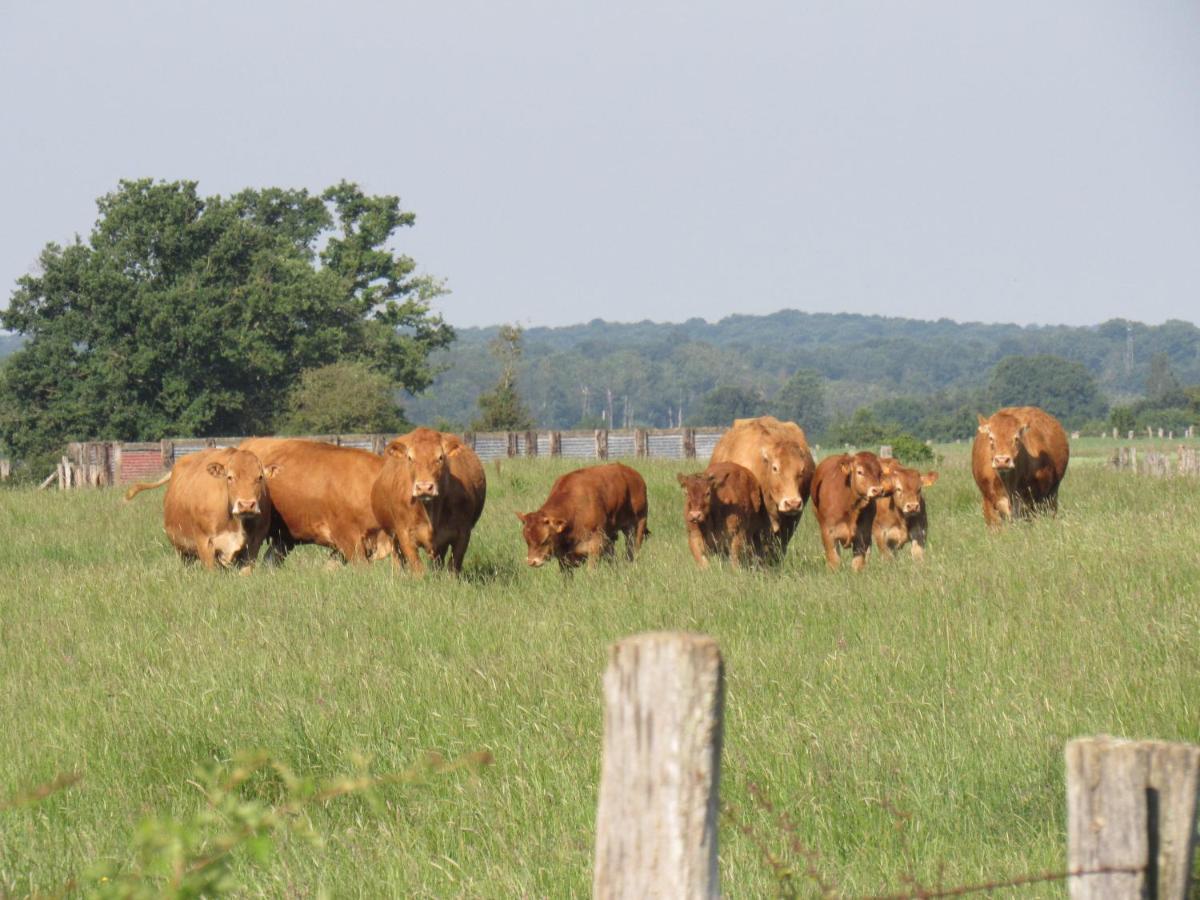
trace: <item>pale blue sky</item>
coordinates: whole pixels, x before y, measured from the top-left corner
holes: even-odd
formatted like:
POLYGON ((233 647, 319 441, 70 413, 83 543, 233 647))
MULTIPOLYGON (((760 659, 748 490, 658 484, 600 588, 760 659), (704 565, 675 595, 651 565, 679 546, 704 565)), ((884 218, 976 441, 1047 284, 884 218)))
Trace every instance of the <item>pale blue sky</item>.
POLYGON ((31 267, 42 244, 91 229, 95 199, 123 177, 196 178, 205 194, 265 185, 322 187, 346 177, 374 192, 398 193, 419 219, 398 245, 452 288, 439 307, 453 324, 561 324, 594 318, 677 320, 789 308, 994 321, 1092 323, 1119 315, 1149 321, 1200 316, 1200 3, 1114 0, 880 2, 574 2, 305 3, 283 2, 0 2, 0 155, 4 213, 0 220, 0 297, 31 267))

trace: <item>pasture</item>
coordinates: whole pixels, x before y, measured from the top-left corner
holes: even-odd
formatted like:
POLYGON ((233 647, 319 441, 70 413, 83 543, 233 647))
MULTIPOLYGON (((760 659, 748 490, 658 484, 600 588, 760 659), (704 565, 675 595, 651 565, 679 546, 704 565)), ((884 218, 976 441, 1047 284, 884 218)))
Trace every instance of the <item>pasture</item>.
MULTIPOLYGON (((711 633, 724 651, 728 682, 721 797, 732 807, 720 830, 723 889, 729 897, 772 896, 783 878, 764 859, 764 846, 791 870, 800 896, 819 893, 804 871, 811 865, 840 894, 899 892, 908 878, 949 885, 1062 868, 1066 851, 1062 747, 1073 736, 1098 733, 1200 742, 1200 481, 1119 475, 1096 463, 1109 445, 1082 441, 1063 485, 1060 517, 986 533, 964 446, 946 447, 939 483, 927 490, 931 537, 925 565, 873 556, 865 572, 826 573, 810 509, 779 571, 697 570, 687 550, 675 462, 637 461, 649 485, 651 534, 640 558, 565 577, 554 568, 527 570, 516 512, 536 508, 570 460, 518 460, 488 467, 488 501, 460 582, 441 573, 416 581, 383 564, 329 571, 324 550, 298 550, 284 567, 243 577, 183 567, 161 533, 161 491, 124 504, 118 491, 0 491, 0 800, 68 771, 82 780, 32 805, 0 810, 0 896, 58 891, 97 859, 127 864, 137 823, 149 816, 183 817, 197 810, 196 768, 260 747, 301 773, 325 778, 353 771, 362 756, 379 774, 405 769, 433 750, 451 759, 486 748, 493 765, 380 790, 380 803, 345 797, 307 809, 322 845, 284 838, 267 865, 235 860, 241 893, 250 896, 580 896, 589 892, 601 729, 600 677, 610 641, 642 630, 683 629, 711 633), (787 814, 791 833, 756 795, 787 814)), ((1040 885, 1020 896, 1062 896, 1062 885, 1040 885)), ((271 782, 251 781, 242 789, 269 795, 271 782)))

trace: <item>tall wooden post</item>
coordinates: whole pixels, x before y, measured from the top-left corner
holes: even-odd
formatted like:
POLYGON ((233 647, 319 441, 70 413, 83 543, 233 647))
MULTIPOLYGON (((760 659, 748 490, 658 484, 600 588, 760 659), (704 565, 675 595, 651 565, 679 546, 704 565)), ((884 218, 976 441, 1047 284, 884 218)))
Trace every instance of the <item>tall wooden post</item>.
POLYGON ((649 455, 648 444, 648 434, 645 428, 639 428, 634 430, 635 457, 640 458, 644 458, 649 455))
POLYGON ((561 456, 562 448, 562 436, 560 431, 551 431, 549 437, 549 455, 553 457, 557 457, 561 456))
POLYGON ((518 456, 519 444, 518 433, 510 431, 506 433, 507 445, 507 450, 506 455, 511 458, 518 456))
POLYGON ((1068 868, 1073 872, 1089 872, 1070 878, 1071 900, 1109 900, 1150 897, 1159 900, 1186 900, 1194 853, 1198 794, 1200 790, 1200 746, 1156 741, 1128 741, 1101 737, 1075 739, 1066 747, 1068 821, 1068 868))
POLYGON ((599 898, 655 897, 712 898, 719 896, 717 856, 718 794, 723 721, 724 676, 722 659, 715 641, 708 636, 675 632, 631 636, 611 646, 603 682, 605 703, 602 766, 598 811, 593 896, 599 898))
POLYGON ((596 458, 604 460, 608 459, 608 429, 596 429, 594 433, 595 437, 595 454, 596 458))
POLYGON ((526 456, 531 457, 538 457, 538 444, 539 436, 536 430, 525 431, 526 452, 526 456))
POLYGON ((684 458, 688 459, 692 459, 696 458, 695 428, 690 427, 682 428, 682 450, 684 458))

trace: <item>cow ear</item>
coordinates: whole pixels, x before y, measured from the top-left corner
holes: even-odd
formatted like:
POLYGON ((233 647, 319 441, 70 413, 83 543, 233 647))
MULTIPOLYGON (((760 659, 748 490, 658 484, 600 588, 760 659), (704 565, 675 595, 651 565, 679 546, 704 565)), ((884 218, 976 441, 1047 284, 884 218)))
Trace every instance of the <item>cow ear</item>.
POLYGON ((446 456, 454 455, 463 450, 465 446, 457 436, 450 434, 443 435, 442 444, 443 451, 446 456))
POLYGON ((526 520, 528 514, 517 511, 515 514, 518 519, 524 523, 526 520))
POLYGON ((676 477, 677 481, 681 487, 686 486, 687 476, 683 473, 677 473, 676 477))
POLYGON ((263 470, 265 475, 269 479, 275 478, 278 474, 281 468, 278 464, 270 464, 265 466, 263 470))
POLYGON ((565 520, 557 517, 546 517, 547 525, 556 533, 561 534, 565 529, 567 524, 565 520))
POLYGON ((226 469, 220 462, 212 462, 207 467, 207 472, 212 476, 218 478, 223 478, 226 474, 226 469))
POLYGON ((1028 431, 1030 427, 1030 423, 1024 423, 1020 425, 1017 431, 1017 439, 1022 438, 1028 431))
POLYGON ((844 458, 839 464, 839 469, 843 475, 849 475, 852 467, 851 462, 848 458, 844 458))
POLYGON ((398 458, 402 458, 407 456, 408 451, 407 447, 401 440, 393 440, 387 447, 384 454, 398 458))
POLYGON ((988 423, 988 420, 980 414, 977 413, 977 421, 980 432, 984 431, 988 423))
POLYGON ((719 487, 724 484, 728 476, 728 470, 719 474, 706 473, 706 477, 709 483, 714 487, 719 487))
POLYGON ((922 475, 921 481, 925 487, 932 486, 938 479, 938 472, 934 471, 930 471, 922 475))

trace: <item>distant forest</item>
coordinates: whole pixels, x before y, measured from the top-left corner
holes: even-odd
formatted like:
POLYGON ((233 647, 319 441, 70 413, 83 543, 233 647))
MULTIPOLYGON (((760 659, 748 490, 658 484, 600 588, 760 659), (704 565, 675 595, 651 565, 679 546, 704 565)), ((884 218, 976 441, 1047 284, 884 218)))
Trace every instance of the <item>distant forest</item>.
MULTIPOLYGON (((975 412, 1007 399, 997 395, 997 364, 1009 357, 1053 356, 1072 363, 1065 375, 1081 375, 1080 396, 1066 399, 1065 414, 1073 427, 1108 425, 1111 406, 1145 410, 1153 361, 1173 387, 1200 384, 1200 328, 1176 319, 1155 327, 1119 319, 1088 327, 960 323, 846 314, 817 314, 786 310, 765 316, 733 315, 713 324, 696 318, 680 324, 591 322, 568 327, 527 329, 516 387, 540 427, 596 427, 607 422, 611 403, 612 427, 724 424, 731 413, 786 412, 786 385, 799 374, 822 395, 822 408, 808 411, 806 427, 817 434, 859 417, 897 424, 919 436, 943 439, 971 434, 975 412)), ((406 414, 413 421, 464 428, 477 414, 476 398, 498 381, 501 363, 487 351, 499 328, 458 328, 455 344, 433 355, 431 362, 443 369, 426 392, 405 399, 406 414)), ((1162 397, 1163 403, 1186 407, 1185 397, 1162 397)))

